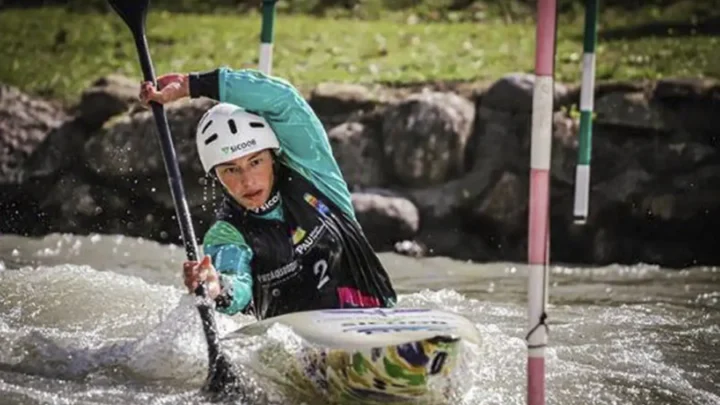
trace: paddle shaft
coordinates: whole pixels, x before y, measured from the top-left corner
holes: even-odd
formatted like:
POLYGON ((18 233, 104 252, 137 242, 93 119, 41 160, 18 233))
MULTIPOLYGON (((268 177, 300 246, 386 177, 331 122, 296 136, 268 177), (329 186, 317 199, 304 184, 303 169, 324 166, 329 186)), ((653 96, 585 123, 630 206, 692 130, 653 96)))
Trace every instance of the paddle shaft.
MULTIPOLYGON (((198 260, 198 251, 190 213, 185 194, 176 153, 171 137, 169 126, 163 105, 151 101, 152 111, 156 121, 161 148, 177 218, 185 247, 186 255, 188 260, 198 260)), ((220 354, 216 323, 213 314, 213 308, 205 302, 197 306, 200 314, 208 346, 209 363, 212 369, 217 362, 217 358, 220 354)), ((143 32, 143 35, 136 35, 135 40, 145 81, 150 81, 156 85, 156 81, 148 48, 146 37, 143 32)), ((205 285, 201 282, 195 292, 196 296, 206 298, 205 285)), ((211 369, 210 374, 215 373, 211 369)))
MULTIPOLYGON (((187 260, 198 261, 198 249, 185 194, 176 154, 171 138, 169 126, 163 105, 155 102, 150 102, 158 131, 158 139, 160 143, 173 201, 186 253, 187 260)), ((135 38, 145 81, 150 81, 156 84, 145 35, 140 38, 135 38)))
MULTIPOLYGON (((159 141, 173 201, 186 253, 187 260, 198 261, 198 249, 192 224, 190 212, 185 195, 181 174, 167 119, 163 105, 155 102, 150 102, 157 128, 159 141)), ((202 322, 203 328, 208 346, 209 367, 208 374, 208 383, 212 390, 219 389, 223 381, 231 381, 234 376, 230 369, 229 364, 219 350, 219 340, 216 323, 214 317, 214 309, 208 301, 204 283, 200 283, 194 294, 202 298, 197 306, 202 322)), ((116 0, 109 0, 110 4, 130 28, 134 38, 144 79, 156 85, 156 80, 145 33, 145 17, 148 5, 148 1, 120 2, 116 0)))

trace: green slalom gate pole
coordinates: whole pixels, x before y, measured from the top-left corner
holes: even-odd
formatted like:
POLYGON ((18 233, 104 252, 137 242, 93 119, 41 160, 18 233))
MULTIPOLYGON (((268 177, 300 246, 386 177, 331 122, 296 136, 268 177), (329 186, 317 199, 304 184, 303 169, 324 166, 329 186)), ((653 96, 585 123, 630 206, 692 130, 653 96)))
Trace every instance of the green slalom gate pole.
POLYGON ((259 70, 269 75, 272 69, 273 49, 275 10, 277 0, 263 0, 262 5, 262 22, 259 55, 259 70))
POLYGON ((599 0, 587 0, 586 5, 584 36, 584 48, 580 107, 581 111, 578 156, 576 169, 574 203, 574 222, 581 225, 586 223, 588 217, 589 205, 591 155, 592 149, 592 121, 594 94, 595 71, 596 57, 595 53, 597 38, 597 24, 599 5, 599 0))

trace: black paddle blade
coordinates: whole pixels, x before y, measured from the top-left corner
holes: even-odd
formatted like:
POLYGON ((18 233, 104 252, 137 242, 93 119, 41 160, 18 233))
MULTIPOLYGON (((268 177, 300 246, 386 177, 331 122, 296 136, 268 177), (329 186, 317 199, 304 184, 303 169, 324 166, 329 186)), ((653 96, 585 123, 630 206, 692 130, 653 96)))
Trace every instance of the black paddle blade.
POLYGON ((150 0, 108 0, 108 1, 117 14, 122 18, 132 31, 138 34, 142 33, 144 30, 147 12, 150 0))
POLYGON ((236 366, 229 361, 226 356, 219 356, 206 380, 203 391, 217 399, 232 397, 243 397, 246 395, 243 387, 240 383, 239 372, 236 366))

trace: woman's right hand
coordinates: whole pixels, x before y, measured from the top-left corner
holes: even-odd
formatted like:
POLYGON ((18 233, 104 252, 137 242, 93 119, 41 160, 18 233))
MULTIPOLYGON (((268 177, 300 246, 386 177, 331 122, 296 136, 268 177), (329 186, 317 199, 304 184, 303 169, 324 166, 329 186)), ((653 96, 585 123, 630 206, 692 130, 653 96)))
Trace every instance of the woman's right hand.
POLYGON ((154 86, 152 82, 147 81, 141 83, 139 98, 144 105, 148 106, 151 100, 160 104, 164 104, 181 99, 185 97, 189 97, 189 78, 187 74, 171 73, 157 77, 157 87, 154 86))
POLYGON ((204 282, 206 285, 206 291, 210 299, 216 299, 221 292, 221 287, 219 283, 219 274, 212 264, 210 257, 211 256, 205 255, 201 261, 187 261, 183 263, 183 271, 184 285, 188 288, 188 292, 193 293, 198 287, 200 283, 204 282))

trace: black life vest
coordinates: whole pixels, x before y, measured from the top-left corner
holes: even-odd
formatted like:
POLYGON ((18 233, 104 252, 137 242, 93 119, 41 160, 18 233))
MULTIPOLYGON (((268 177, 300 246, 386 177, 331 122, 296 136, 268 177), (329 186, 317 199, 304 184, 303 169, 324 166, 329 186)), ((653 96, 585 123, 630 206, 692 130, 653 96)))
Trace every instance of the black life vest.
POLYGON ((242 233, 253 252, 251 264, 253 283, 253 301, 244 312, 253 313, 259 319, 280 315, 285 313, 318 309, 358 307, 391 307, 396 303, 396 294, 386 271, 374 252, 359 225, 345 213, 303 176, 277 161, 275 177, 275 189, 264 210, 272 209, 281 202, 285 221, 255 217, 230 197, 226 197, 218 218, 232 224, 242 233))

